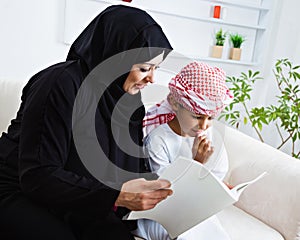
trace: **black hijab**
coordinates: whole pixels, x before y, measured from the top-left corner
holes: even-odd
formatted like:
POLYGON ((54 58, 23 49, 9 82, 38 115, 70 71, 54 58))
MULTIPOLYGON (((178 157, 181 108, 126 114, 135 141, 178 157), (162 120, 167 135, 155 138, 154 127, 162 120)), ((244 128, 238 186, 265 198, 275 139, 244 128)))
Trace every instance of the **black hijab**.
MULTIPOLYGON (((105 60, 117 54, 127 50, 144 47, 150 47, 164 48, 165 52, 164 56, 165 58, 172 48, 161 28, 148 13, 142 10, 127 6, 118 5, 109 7, 98 15, 85 29, 74 42, 71 47, 66 60, 80 60, 84 68, 86 68, 87 72, 91 72, 96 66, 105 60)), ((159 54, 159 52, 149 49, 149 55, 139 60, 143 62, 147 61, 159 54)))
MULTIPOLYGON (((122 169, 132 172, 141 172, 145 170, 145 164, 140 152, 135 154, 130 154, 132 145, 125 136, 129 132, 132 141, 140 147, 142 144, 142 122, 145 112, 144 107, 141 101, 141 94, 130 95, 123 90, 123 85, 133 64, 146 62, 164 52, 164 59, 172 48, 161 28, 145 11, 136 8, 119 5, 109 7, 105 10, 92 21, 74 42, 68 54, 67 60, 71 60, 80 61, 80 65, 83 71, 86 76, 96 78, 96 83, 91 86, 92 91, 103 91, 95 113, 95 129, 98 141, 103 151, 110 161, 122 169), (114 59, 113 67, 120 66, 124 74, 114 76, 115 69, 111 68, 104 68, 105 74, 97 67, 118 53, 120 57, 114 59), (136 51, 134 55, 128 54, 128 50, 138 49, 136 48, 145 48, 140 51, 136 51), (112 119, 113 111, 115 115, 112 119)), ((104 161, 101 165, 102 174, 101 178, 117 181, 119 186, 126 180, 130 179, 119 178, 117 173, 109 168, 104 161)), ((89 155, 95 155, 92 150, 89 155)))

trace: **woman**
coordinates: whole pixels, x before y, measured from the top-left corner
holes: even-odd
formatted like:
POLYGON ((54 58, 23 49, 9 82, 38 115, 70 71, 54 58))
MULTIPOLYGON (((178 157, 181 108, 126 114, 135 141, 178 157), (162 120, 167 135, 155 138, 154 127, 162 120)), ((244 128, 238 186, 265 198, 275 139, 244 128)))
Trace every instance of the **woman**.
MULTIPOLYGON (((98 69, 104 69, 103 65, 97 68, 99 64, 105 63, 116 54, 120 54, 117 63, 112 63, 115 68, 121 63, 123 74, 117 76, 116 80, 111 79, 117 69, 106 69, 104 74, 100 72, 96 77, 96 90, 101 92, 90 124, 96 133, 98 143, 109 161, 119 168, 135 173, 143 171, 143 159, 129 154, 120 147, 114 132, 125 133, 128 129, 132 140, 136 145, 141 145, 144 111, 139 90, 149 82, 153 82, 153 71, 172 48, 160 27, 145 11, 125 6, 111 6, 98 15, 77 38, 71 47, 66 61, 49 67, 33 76, 23 90, 21 105, 16 117, 0 139, 0 232, 3 239, 111 239, 133 239, 130 231, 136 227, 135 222, 124 222, 120 219, 128 210, 141 210, 153 208, 157 203, 171 194, 171 190, 159 190, 169 186, 168 182, 129 178, 126 183, 112 172, 114 184, 120 185, 120 189, 113 187, 106 182, 102 182, 88 171, 85 167, 75 142, 78 136, 85 140, 90 139, 85 128, 76 128, 80 123, 86 109, 74 106, 78 92, 85 79, 98 69), (111 128, 112 118, 116 104, 119 116, 129 117, 127 125, 120 121, 111 128), (142 47, 147 49, 130 52, 125 51, 142 47), (126 104, 117 102, 127 95, 126 104), (129 111, 133 116, 126 116, 129 111)), ((97 156, 103 171, 108 163, 103 160, 101 156, 97 156)), ((87 102, 94 97, 88 96, 87 102)))

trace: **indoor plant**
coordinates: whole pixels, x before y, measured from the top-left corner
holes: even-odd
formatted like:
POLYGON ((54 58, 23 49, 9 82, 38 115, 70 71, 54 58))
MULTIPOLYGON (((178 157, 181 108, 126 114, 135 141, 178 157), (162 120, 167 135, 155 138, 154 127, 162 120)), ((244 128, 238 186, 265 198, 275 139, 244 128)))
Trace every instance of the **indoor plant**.
POLYGON ((230 34, 229 37, 230 41, 232 45, 232 48, 230 50, 230 54, 229 58, 233 60, 240 60, 241 54, 241 46, 244 41, 245 41, 245 37, 237 33, 233 34, 230 34))
POLYGON ((223 32, 222 28, 220 28, 215 34, 215 44, 212 48, 212 57, 217 58, 221 58, 222 56, 223 48, 226 38, 226 32, 223 32))
POLYGON ((280 141, 279 146, 273 146, 280 150, 284 146, 288 146, 288 153, 294 157, 300 159, 300 75, 299 71, 300 65, 295 66, 287 59, 282 59, 277 61, 273 70, 274 75, 279 94, 276 96, 278 100, 276 104, 271 104, 267 106, 249 108, 248 104, 251 99, 251 95, 250 94, 256 81, 263 78, 259 77, 259 72, 253 72, 250 70, 246 73, 241 73, 240 77, 227 77, 227 81, 231 86, 230 88, 234 96, 232 103, 224 109, 220 116, 220 119, 224 118, 229 124, 239 128, 241 121, 245 124, 250 123, 260 140, 264 143, 264 139, 261 131, 265 125, 270 129, 274 129, 278 134, 280 141))

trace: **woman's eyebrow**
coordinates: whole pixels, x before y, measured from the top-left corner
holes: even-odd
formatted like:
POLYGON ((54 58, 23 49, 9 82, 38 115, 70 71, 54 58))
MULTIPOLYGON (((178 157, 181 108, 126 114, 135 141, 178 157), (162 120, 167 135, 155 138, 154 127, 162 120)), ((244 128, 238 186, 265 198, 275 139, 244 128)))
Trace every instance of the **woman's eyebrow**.
POLYGON ((156 66, 156 64, 150 63, 142 63, 139 65, 145 65, 152 66, 156 66))

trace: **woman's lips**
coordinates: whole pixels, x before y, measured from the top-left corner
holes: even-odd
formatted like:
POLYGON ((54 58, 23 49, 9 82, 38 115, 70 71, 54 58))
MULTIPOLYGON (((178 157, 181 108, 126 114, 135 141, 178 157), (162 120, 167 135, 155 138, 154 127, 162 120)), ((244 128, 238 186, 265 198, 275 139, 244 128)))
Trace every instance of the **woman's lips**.
POLYGON ((139 89, 142 89, 146 86, 148 85, 146 84, 136 84, 135 87, 139 89))

